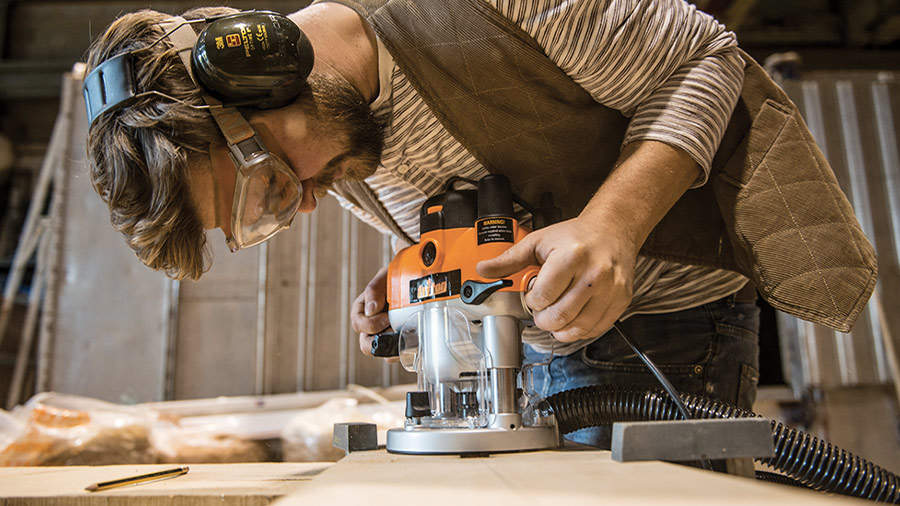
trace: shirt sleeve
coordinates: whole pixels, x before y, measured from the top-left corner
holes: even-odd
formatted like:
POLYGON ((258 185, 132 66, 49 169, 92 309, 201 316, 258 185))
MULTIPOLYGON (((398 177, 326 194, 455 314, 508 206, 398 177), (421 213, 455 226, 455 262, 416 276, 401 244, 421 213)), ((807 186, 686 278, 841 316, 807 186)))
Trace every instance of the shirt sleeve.
POLYGON ((353 213, 356 218, 374 228, 383 235, 392 235, 390 228, 379 219, 359 206, 353 203, 342 195, 336 189, 330 189, 328 193, 337 200, 341 207, 353 213))
POLYGON ((383 220, 392 218, 381 218, 377 214, 364 209, 351 194, 345 194, 342 190, 347 186, 338 182, 327 192, 336 199, 341 207, 353 213, 356 218, 378 230, 382 234, 391 236, 391 246, 394 253, 412 244, 407 236, 402 236, 398 234, 396 224, 393 228, 383 220))
POLYGON ((631 118, 623 144, 641 140, 660 141, 684 150, 699 164, 704 171, 693 186, 699 186, 706 182, 712 161, 742 87, 744 62, 738 53, 735 36, 713 18, 683 0, 488 0, 504 15, 532 36, 558 66, 601 103, 631 118))

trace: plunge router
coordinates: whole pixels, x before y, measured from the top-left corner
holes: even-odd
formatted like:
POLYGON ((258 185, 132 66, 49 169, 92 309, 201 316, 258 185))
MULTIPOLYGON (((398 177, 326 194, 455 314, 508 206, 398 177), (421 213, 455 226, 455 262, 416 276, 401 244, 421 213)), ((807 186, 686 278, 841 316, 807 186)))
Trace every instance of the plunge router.
POLYGON ((372 344, 374 356, 398 355, 404 368, 417 374, 418 392, 408 392, 405 426, 388 431, 387 450, 398 453, 423 454, 498 452, 555 448, 559 444, 555 424, 538 416, 517 384, 522 361, 522 329, 533 324, 524 303, 524 292, 539 270, 535 265, 500 280, 483 279, 474 268, 479 261, 498 256, 529 233, 519 226, 513 211, 513 196, 507 178, 493 174, 478 181, 476 190, 456 189, 452 181, 445 192, 428 199, 420 210, 420 242, 399 252, 389 265, 387 284, 390 324, 395 333, 377 335, 372 344))
MULTIPOLYGON (((571 389, 538 399, 526 379, 520 381, 523 328, 534 324, 523 298, 539 268, 533 265, 503 279, 482 279, 474 268, 479 261, 496 257, 524 238, 528 231, 520 227, 513 212, 513 198, 507 178, 493 174, 475 183, 477 190, 458 190, 451 179, 444 193, 426 200, 420 211, 420 242, 401 251, 388 266, 387 295, 392 332, 376 335, 372 343, 373 356, 398 356, 404 368, 417 374, 417 392, 408 392, 405 426, 387 431, 387 451, 408 454, 477 454, 558 448, 559 434, 612 424, 612 458, 619 461, 663 459, 699 463, 711 470, 715 461, 720 470, 782 482, 787 478, 810 488, 900 504, 900 476, 821 440, 716 399, 693 395, 680 395, 655 365, 620 329, 618 334, 666 390, 644 390, 627 385, 604 384, 571 389), (784 474, 758 474, 750 457, 784 474)), ((378 442, 373 424, 336 424, 335 443, 349 452, 353 442, 369 441, 362 449, 374 449, 378 442), (364 437, 353 437, 351 425, 369 425, 366 439, 363 427, 355 427, 364 437)), ((528 208, 535 220, 552 221, 552 202, 542 202, 538 210, 528 208)))

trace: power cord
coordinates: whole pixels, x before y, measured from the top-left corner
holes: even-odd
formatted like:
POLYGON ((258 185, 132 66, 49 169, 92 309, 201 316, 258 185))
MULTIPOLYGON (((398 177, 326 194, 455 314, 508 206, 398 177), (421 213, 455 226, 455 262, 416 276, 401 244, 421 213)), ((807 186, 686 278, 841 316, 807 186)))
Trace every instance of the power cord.
POLYGON ((648 356, 635 346, 625 335, 618 325, 613 326, 623 340, 634 352, 642 360, 645 365, 656 378, 668 394, 672 399, 684 420, 692 419, 678 392, 667 378, 657 367, 648 356))
MULTIPOLYGON (((670 397, 684 420, 688 420, 692 418, 679 393, 663 373, 658 368, 650 358, 630 341, 622 330, 618 326, 614 324, 614 328, 623 340, 641 360, 659 382, 670 397)), ((700 463, 705 470, 713 470, 712 465, 708 458, 703 458, 700 463)))

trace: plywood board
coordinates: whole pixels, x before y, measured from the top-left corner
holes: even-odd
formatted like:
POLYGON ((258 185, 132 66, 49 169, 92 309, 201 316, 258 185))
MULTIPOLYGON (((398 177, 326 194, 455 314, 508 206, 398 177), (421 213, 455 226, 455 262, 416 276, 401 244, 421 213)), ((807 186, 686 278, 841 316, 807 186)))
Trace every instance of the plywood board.
POLYGON ((395 455, 380 451, 355 453, 343 459, 296 493, 277 501, 277 506, 306 506, 312 504, 365 504, 373 506, 394 506, 399 503, 413 502, 436 506, 527 504, 533 506, 604 504, 629 505, 637 504, 702 505, 788 504, 792 506, 867 503, 841 497, 660 462, 618 463, 611 460, 609 451, 552 451, 494 455, 482 458, 461 458, 457 456, 419 456, 395 455))
POLYGON ((257 464, 219 464, 191 465, 189 474, 171 479, 91 493, 83 490, 89 484, 168 469, 171 465, 0 468, 0 504, 7 506, 27 505, 32 506, 167 506, 171 505, 192 506, 252 506, 269 504, 278 497, 296 492, 333 463, 261 463, 257 464))
POLYGON ((382 451, 354 453, 336 463, 281 463, 192 465, 190 473, 178 478, 95 493, 84 492, 84 487, 97 482, 161 470, 169 466, 133 466, 0 468, 0 503, 4 506, 46 506, 69 505, 81 506, 234 505, 266 505, 279 497, 278 506, 305 506, 311 504, 363 504, 378 506, 413 501, 435 506, 526 504, 534 506, 566 504, 644 504, 699 505, 790 504, 794 506, 840 504, 868 504, 862 501, 659 462, 613 463, 609 452, 592 450, 535 452, 462 459, 456 456, 396 456, 382 451))

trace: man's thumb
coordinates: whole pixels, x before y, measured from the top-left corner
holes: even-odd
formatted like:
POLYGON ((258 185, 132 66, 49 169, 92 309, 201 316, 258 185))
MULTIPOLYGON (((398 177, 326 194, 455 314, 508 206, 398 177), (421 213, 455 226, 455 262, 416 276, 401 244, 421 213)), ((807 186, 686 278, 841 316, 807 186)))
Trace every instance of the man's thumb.
POLYGON ((478 274, 487 278, 500 278, 517 272, 531 265, 539 265, 535 253, 536 241, 531 239, 531 234, 497 257, 479 262, 476 266, 476 270, 478 274))

